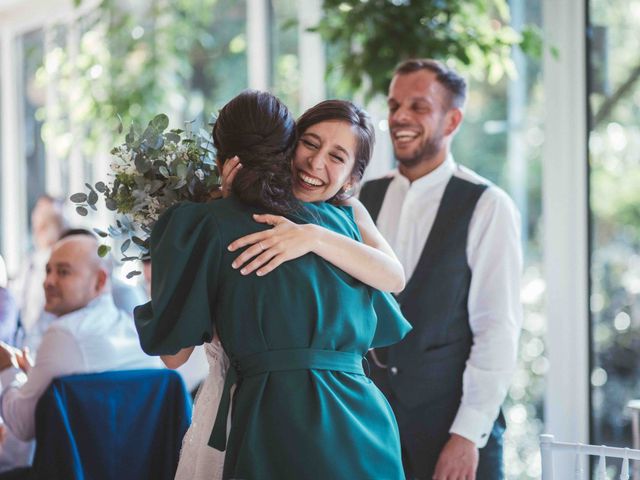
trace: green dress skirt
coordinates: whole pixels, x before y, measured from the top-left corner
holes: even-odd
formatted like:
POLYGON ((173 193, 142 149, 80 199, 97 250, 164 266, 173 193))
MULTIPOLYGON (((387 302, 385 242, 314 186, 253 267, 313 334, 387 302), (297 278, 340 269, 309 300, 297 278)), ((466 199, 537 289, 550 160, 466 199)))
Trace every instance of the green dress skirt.
MULTIPOLYGON (((312 253, 283 264, 267 276, 243 276, 230 265, 239 252, 228 252, 227 245, 242 236, 271 227, 253 221, 252 213, 267 213, 231 198, 205 204, 185 203, 172 207, 157 221, 151 236, 152 280, 152 301, 135 309, 135 319, 142 347, 149 355, 173 354, 183 348, 211 341, 215 328, 232 363, 209 445, 226 451, 224 479, 403 479, 398 427, 388 402, 365 373, 362 360, 369 348, 389 345, 402 339, 411 328, 391 296, 372 289, 312 253), (228 404, 231 408, 231 425, 227 440, 226 436, 228 404)), ((299 223, 315 223, 355 239, 361 239, 350 208, 320 203, 304 203, 291 219, 299 223)))

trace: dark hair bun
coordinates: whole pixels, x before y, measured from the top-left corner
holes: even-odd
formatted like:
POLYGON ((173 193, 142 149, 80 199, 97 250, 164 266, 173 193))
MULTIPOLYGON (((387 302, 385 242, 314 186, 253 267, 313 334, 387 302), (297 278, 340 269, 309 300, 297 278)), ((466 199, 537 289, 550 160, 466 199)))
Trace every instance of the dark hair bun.
POLYGON ((296 202, 292 193, 290 160, 295 141, 295 122, 287 107, 276 97, 269 93, 252 90, 247 90, 235 97, 221 109, 213 128, 213 139, 218 157, 222 163, 233 156, 239 157, 243 167, 238 173, 232 186, 233 193, 245 203, 261 207, 278 214, 289 213, 294 209, 296 202))

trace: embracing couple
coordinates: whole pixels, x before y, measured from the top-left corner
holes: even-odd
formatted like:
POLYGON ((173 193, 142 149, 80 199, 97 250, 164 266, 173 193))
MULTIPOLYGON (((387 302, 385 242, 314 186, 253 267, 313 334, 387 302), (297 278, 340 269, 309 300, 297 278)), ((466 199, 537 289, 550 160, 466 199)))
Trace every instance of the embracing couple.
MULTIPOLYGON (((136 325, 145 352, 161 356, 167 365, 177 366, 186 361, 195 345, 205 344, 212 369, 197 398, 192 426, 185 437, 177 478, 300 479, 375 479, 430 478, 434 473, 447 480, 476 478, 478 443, 501 443, 503 425, 493 401, 477 442, 451 443, 458 435, 449 429, 460 404, 464 363, 472 360, 477 323, 460 310, 469 297, 470 269, 455 269, 460 260, 450 255, 430 259, 436 272, 447 274, 443 260, 458 277, 422 279, 433 287, 429 298, 440 305, 439 315, 426 330, 409 315, 425 315, 427 311, 407 296, 408 311, 402 312, 390 293, 404 288, 404 269, 362 205, 349 196, 361 179, 372 154, 374 134, 368 115, 351 102, 331 100, 316 105, 294 122, 289 110, 269 93, 246 91, 222 107, 212 133, 230 194, 207 204, 182 203, 171 208, 158 220, 151 235, 152 301, 136 309, 136 325), (426 384, 403 350, 383 352, 401 367, 383 365, 390 385, 381 382, 389 401, 367 376, 366 365, 382 364, 378 356, 362 363, 367 351, 396 344, 412 330, 404 314, 417 329, 402 344, 418 344, 418 356, 436 350, 429 343, 444 341, 447 358, 463 370, 432 372, 445 383, 426 384), (447 426, 432 435, 422 430, 407 443, 394 418, 426 388, 446 407, 435 416, 423 408, 419 426, 431 422, 447 426), (439 453, 452 452, 444 461, 439 453), (447 286, 464 292, 447 292, 447 286)), ((390 91, 390 108, 404 117, 395 131, 394 150, 408 161, 399 168, 402 175, 415 170, 407 152, 424 143, 420 135, 429 137, 426 147, 442 157, 461 119, 447 92, 429 85, 422 96, 409 95, 397 81, 390 91), (441 130, 428 123, 444 111, 441 130)), ((447 186, 443 201, 453 202, 454 218, 436 218, 433 228, 439 235, 452 229, 451 244, 465 255, 466 235, 477 203, 491 188, 455 174, 452 161, 447 154, 436 167, 447 186), (450 198, 452 189, 466 199, 461 204, 450 198)), ((401 212, 390 212, 385 195, 391 178, 380 193, 386 202, 371 202, 374 216, 381 214, 387 223, 401 212)), ((501 471, 501 447, 488 450, 488 469, 501 471)), ((511 375, 497 353, 492 360, 503 377, 511 375)), ((441 82, 435 73, 418 69, 435 83, 441 82)), ((402 80, 415 80, 411 71, 402 80)), ((494 387, 485 371, 484 382, 494 387)))

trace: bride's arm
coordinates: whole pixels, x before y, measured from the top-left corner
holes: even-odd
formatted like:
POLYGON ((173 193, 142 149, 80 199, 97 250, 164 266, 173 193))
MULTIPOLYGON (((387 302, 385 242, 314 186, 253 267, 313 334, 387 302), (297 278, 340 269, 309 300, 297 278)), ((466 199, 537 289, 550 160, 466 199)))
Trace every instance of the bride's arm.
POLYGON ((399 292, 405 287, 405 278, 403 268, 388 244, 377 229, 366 209, 358 200, 352 199, 347 203, 354 208, 354 217, 362 235, 364 244, 315 224, 298 225, 282 217, 274 215, 253 215, 257 222, 272 224, 275 228, 245 236, 229 244, 229 250, 233 251, 243 247, 249 246, 232 264, 234 268, 242 268, 241 273, 247 275, 255 271, 257 275, 265 275, 284 262, 297 258, 309 252, 313 252, 362 282, 382 291, 399 292))
POLYGON ((187 361, 192 353, 195 347, 191 346, 180 350, 179 352, 173 355, 160 355, 161 359, 166 366, 171 369, 177 369, 187 361))

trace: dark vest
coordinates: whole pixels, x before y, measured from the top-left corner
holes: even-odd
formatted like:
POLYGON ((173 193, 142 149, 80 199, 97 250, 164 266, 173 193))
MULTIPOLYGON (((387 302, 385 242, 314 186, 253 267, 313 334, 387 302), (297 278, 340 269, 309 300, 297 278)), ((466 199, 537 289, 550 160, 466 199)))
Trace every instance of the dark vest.
MULTIPOLYGON (((431 231, 425 244, 417 266, 404 291, 397 296, 403 313, 413 326, 413 330, 400 342, 379 353, 379 357, 388 365, 387 370, 373 367, 372 378, 389 398, 392 404, 399 402, 397 412, 399 423, 403 421, 402 411, 408 413, 423 405, 451 405, 456 411, 462 396, 462 378, 473 340, 469 324, 467 305, 471 275, 466 253, 468 230, 471 218, 477 202, 487 186, 482 184, 477 184, 452 176, 446 187, 431 231)), ((391 178, 384 178, 366 183, 362 188, 360 199, 376 222, 391 178)))

